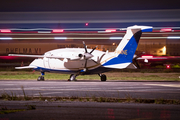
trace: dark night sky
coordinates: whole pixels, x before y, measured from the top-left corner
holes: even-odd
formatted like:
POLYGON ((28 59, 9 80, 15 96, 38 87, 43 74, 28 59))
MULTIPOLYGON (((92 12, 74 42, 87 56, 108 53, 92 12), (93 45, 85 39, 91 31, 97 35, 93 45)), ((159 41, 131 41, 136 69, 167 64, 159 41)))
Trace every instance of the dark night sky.
POLYGON ((180 7, 180 0, 0 0, 0 12, 7 12, 30 11, 103 11, 122 10, 141 10, 160 9, 179 9, 180 7))

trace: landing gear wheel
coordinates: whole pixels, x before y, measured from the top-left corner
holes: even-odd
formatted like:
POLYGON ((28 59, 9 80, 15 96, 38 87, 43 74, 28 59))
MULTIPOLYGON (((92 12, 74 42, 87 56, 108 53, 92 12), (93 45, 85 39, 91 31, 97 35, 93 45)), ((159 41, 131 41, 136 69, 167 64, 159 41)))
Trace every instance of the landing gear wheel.
POLYGON ((101 80, 102 81, 106 81, 107 79, 107 78, 105 74, 103 74, 100 76, 101 80))
POLYGON ((38 81, 44 81, 44 76, 39 76, 37 80, 38 81))
POLYGON ((69 80, 67 81, 76 81, 76 76, 78 75, 75 74, 71 74, 69 80))

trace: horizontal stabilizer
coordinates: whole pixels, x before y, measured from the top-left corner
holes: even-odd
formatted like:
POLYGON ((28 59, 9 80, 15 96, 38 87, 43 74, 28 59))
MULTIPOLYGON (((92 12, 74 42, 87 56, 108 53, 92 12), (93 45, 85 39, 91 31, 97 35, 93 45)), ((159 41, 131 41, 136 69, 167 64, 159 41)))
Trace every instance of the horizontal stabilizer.
POLYGON ((137 69, 137 67, 132 63, 128 66, 126 67, 129 69, 137 69))
POLYGON ((15 67, 15 69, 29 69, 38 68, 35 66, 25 66, 21 67, 15 67))
POLYGON ((127 68, 131 63, 123 63, 119 64, 116 64, 104 66, 104 67, 108 68, 121 69, 127 68))

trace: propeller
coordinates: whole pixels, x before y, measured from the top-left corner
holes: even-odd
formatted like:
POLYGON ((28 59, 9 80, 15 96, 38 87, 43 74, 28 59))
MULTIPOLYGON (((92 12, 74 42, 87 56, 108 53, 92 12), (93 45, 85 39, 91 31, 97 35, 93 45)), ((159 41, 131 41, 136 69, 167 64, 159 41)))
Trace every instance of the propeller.
MULTIPOLYGON (((92 53, 93 53, 93 52, 97 47, 97 46, 90 51, 92 52, 89 52, 87 51, 87 47, 84 41, 83 42, 83 43, 85 51, 84 56, 83 54, 79 54, 79 57, 84 57, 85 60, 84 71, 87 71, 87 60, 93 57, 92 53)), ((93 59, 93 61, 94 61, 94 60, 93 59)))

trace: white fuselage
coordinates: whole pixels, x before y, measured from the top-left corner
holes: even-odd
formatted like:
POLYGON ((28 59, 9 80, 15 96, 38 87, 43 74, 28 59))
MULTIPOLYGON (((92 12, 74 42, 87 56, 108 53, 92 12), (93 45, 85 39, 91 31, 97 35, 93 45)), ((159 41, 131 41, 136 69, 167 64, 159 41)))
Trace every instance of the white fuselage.
MULTIPOLYGON (((47 57, 35 59, 30 65, 30 66, 34 66, 38 67, 39 70, 57 72, 69 72, 67 73, 73 72, 71 73, 79 71, 84 70, 85 66, 85 62, 86 60, 84 58, 80 58, 79 55, 80 54, 84 54, 85 52, 84 48, 65 48, 63 49, 57 49, 50 51, 47 52, 43 55, 47 57), (54 57, 53 56, 58 57, 62 57, 60 58, 53 58, 54 57), (48 57, 53 57, 51 58, 48 57), (70 57, 72 58, 69 58, 70 57)), ((101 66, 104 62, 113 56, 114 54, 110 52, 111 53, 103 52, 98 50, 94 50, 92 54, 93 56, 93 57, 87 60, 87 62, 86 67, 88 70, 92 70, 97 68, 101 66)), ((92 50, 87 48, 88 52, 92 50)))

